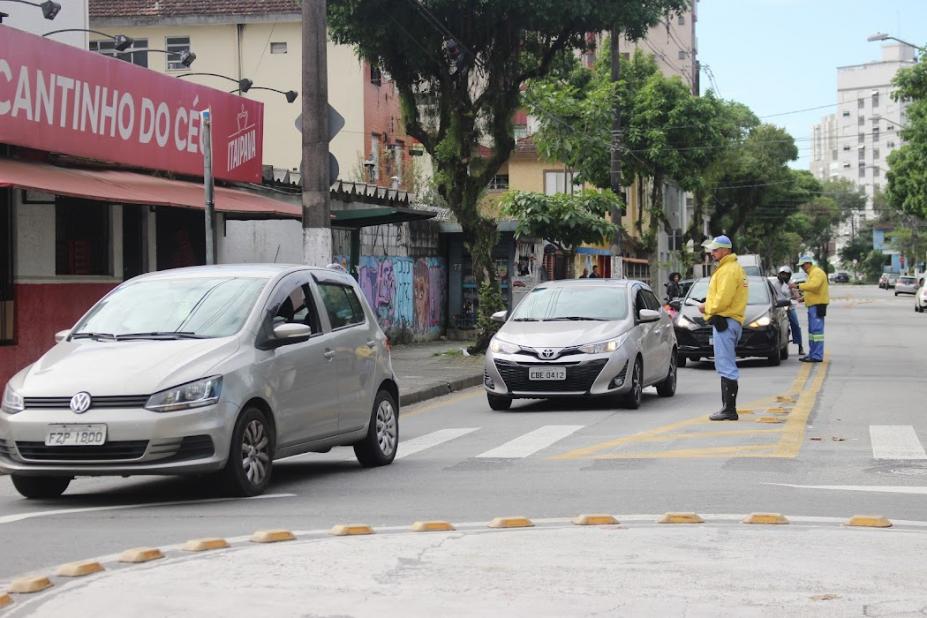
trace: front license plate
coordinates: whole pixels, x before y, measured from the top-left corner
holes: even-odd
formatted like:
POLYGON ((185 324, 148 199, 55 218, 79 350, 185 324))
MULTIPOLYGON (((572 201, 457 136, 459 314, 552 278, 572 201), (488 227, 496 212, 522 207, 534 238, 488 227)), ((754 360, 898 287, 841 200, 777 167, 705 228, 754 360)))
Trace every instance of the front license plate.
POLYGON ((45 446, 98 446, 105 444, 107 428, 105 424, 49 424, 45 442, 45 446))
POLYGON ((566 379, 566 368, 562 366, 554 367, 542 367, 537 366, 533 367, 529 367, 529 379, 537 381, 553 381, 555 380, 562 381, 566 379))
POLYGON ((708 344, 709 346, 713 346, 713 337, 709 337, 708 340, 708 344))

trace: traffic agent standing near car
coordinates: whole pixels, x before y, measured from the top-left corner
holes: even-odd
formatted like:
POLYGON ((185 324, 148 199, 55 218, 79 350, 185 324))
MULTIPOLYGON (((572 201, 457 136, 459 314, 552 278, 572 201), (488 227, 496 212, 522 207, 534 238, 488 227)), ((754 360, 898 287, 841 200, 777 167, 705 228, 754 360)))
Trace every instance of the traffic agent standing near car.
POLYGON ((748 298, 748 285, 745 272, 738 262, 730 238, 721 234, 703 245, 719 266, 710 279, 707 297, 698 309, 704 314, 706 322, 712 323, 712 331, 715 367, 721 378, 723 408, 709 417, 712 421, 737 420, 736 401, 739 385, 739 372, 736 363, 736 346, 741 336, 748 298))
POLYGON ((799 260, 799 265, 807 275, 807 280, 798 286, 803 293, 808 313, 809 347, 809 353, 798 360, 804 362, 822 362, 824 353, 824 320, 829 302, 829 285, 826 273, 820 268, 814 265, 813 258, 809 256, 802 256, 799 260))

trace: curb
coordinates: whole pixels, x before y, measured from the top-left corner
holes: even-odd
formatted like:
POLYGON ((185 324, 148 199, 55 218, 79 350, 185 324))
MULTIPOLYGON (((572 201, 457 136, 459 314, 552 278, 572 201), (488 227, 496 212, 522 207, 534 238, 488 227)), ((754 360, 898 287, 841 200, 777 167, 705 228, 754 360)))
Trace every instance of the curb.
POLYGON ((407 393, 400 393, 400 407, 411 405, 434 398, 449 394, 456 391, 461 390, 482 384, 483 380, 482 370, 480 373, 465 377, 452 380, 419 390, 407 393))

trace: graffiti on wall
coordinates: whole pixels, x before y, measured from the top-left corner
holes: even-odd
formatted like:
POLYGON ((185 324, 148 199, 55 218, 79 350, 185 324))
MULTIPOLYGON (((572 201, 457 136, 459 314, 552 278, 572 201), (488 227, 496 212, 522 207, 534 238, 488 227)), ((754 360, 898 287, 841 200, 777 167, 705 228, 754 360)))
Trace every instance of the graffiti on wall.
POLYGON ((363 256, 360 260, 358 271, 358 280, 368 302, 374 311, 383 330, 394 338, 419 340, 440 336, 444 320, 447 279, 447 267, 444 259, 434 257, 424 258, 363 256))

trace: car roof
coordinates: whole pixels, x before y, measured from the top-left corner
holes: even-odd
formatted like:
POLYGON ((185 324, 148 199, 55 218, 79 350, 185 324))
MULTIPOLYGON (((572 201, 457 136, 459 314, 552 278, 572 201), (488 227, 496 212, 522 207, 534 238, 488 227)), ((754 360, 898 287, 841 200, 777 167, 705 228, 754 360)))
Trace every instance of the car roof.
POLYGON ((292 264, 259 263, 257 264, 224 264, 188 267, 158 271, 141 275, 135 279, 159 279, 196 278, 213 276, 224 277, 242 277, 273 278, 283 276, 290 273, 305 270, 334 275, 345 273, 331 269, 292 264))
POLYGON ((545 281, 538 284, 535 288, 560 287, 586 287, 591 286, 628 288, 635 284, 643 286, 650 290, 650 286, 644 282, 637 280, 621 279, 599 278, 584 278, 582 279, 569 279, 545 281))

